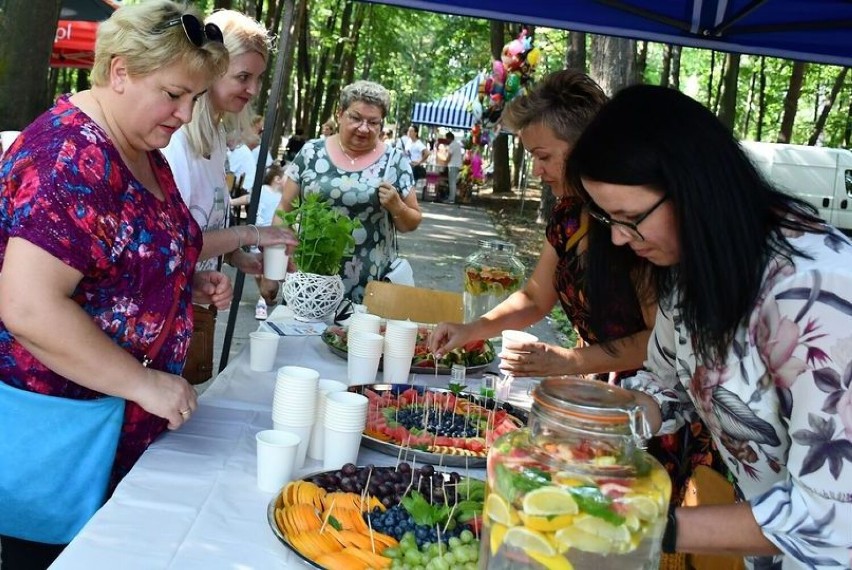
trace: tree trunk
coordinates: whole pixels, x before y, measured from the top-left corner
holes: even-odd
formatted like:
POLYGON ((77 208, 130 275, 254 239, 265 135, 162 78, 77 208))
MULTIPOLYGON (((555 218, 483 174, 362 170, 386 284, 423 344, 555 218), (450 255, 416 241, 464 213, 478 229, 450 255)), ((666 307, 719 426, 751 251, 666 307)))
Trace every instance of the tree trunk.
POLYGON ((605 36, 592 35, 591 46, 591 76, 610 97, 621 89, 629 85, 634 76, 635 56, 635 41, 628 39, 605 36))
MULTIPOLYGON (((508 136, 502 134, 495 137, 492 141, 493 190, 495 194, 511 192, 511 181, 509 163, 508 136)), ((503 21, 490 21, 490 45, 492 58, 498 61, 501 57, 502 50, 506 38, 503 21)))
POLYGON ((582 32, 576 32, 572 31, 568 33, 565 66, 566 69, 572 69, 583 72, 587 72, 586 38, 586 34, 582 32))
POLYGON ((781 143, 789 143, 792 138, 792 133, 800 95, 806 68, 806 63, 797 61, 793 63, 787 92, 783 104, 784 109, 780 128, 776 142, 781 143))
POLYGON ((716 84, 716 90, 714 103, 711 108, 714 113, 718 115, 721 98, 722 88, 725 78, 727 70, 727 59, 723 59, 718 81, 716 84))
MULTIPOLYGON (((270 151, 273 157, 277 157, 280 149, 281 139, 286 126, 290 124, 292 113, 292 75, 295 50, 300 37, 299 25, 297 18, 299 13, 296 4, 296 0, 279 0, 278 13, 275 18, 281 29, 275 29, 279 36, 288 34, 289 39, 286 43, 286 53, 278 53, 278 57, 284 57, 282 74, 280 79, 281 85, 277 115, 278 120, 270 144, 270 151), (282 16, 285 9, 290 10, 291 17, 282 20, 282 16), (289 29, 282 28, 289 25, 289 29)), ((273 72, 266 75, 272 77, 273 72)))
POLYGON ((296 125, 302 127, 306 133, 314 132, 313 127, 309 121, 309 114, 310 104, 308 100, 308 94, 312 68, 309 52, 309 21, 307 0, 299 0, 298 26, 300 30, 296 59, 296 91, 295 96, 297 100, 294 113, 296 125))
POLYGON ((757 121, 756 141, 762 140, 763 132, 763 127, 766 111, 766 80, 765 57, 761 56, 760 59, 759 86, 758 116, 757 121))
MULTIPOLYGON (((276 3, 276 0, 270 0, 270 4, 265 21, 266 28, 271 31, 277 33, 281 24, 281 18, 286 2, 281 0, 276 3)), ((264 115, 267 105, 273 74, 271 70, 274 62, 274 56, 270 60, 267 71, 263 77, 261 89, 258 97, 258 101, 256 110, 258 114, 264 115)), ((298 39, 299 30, 298 19, 291 30, 281 32, 290 34, 291 39, 290 43, 289 66, 285 72, 285 76, 290 77, 292 73, 292 54, 298 39)), ((291 89, 287 89, 281 93, 285 98, 285 103, 291 89)), ((289 115, 289 111, 288 106, 284 105, 288 112, 282 115, 289 115)), ((285 119, 280 115, 279 119, 285 119)), ((289 116, 286 118, 289 122, 289 116)))
POLYGON ((223 9, 233 9, 233 0, 214 0, 214 10, 223 9))
POLYGON ((669 79, 671 71, 672 55, 673 46, 670 44, 665 44, 663 47, 663 58, 659 85, 663 87, 669 87, 669 79))
POLYGON ((754 102, 757 77, 758 74, 752 70, 746 104, 746 114, 743 131, 743 137, 747 138, 749 133, 754 102))
POLYGON ((847 148, 852 146, 852 98, 850 98, 850 103, 847 109, 846 122, 844 132, 844 146, 847 148))
POLYGON ((707 93, 705 106, 709 109, 713 110, 713 93, 714 79, 716 63, 716 54, 715 50, 711 50, 711 55, 710 66, 708 76, 707 93))
POLYGON ((22 130, 49 107, 52 101, 52 94, 48 90, 49 62, 60 12, 61 0, 4 0, 5 8, 0 9, 0 82, 0 115, 3 129, 22 130))
POLYGON ((368 12, 372 10, 372 4, 365 4, 358 1, 355 5, 354 22, 352 32, 352 40, 345 52, 343 64, 343 85, 350 85, 354 80, 354 72, 357 54, 360 42, 360 32, 362 28, 368 12))
POLYGON ((682 46, 671 46, 671 65, 669 74, 668 85, 672 88, 680 90, 680 82, 679 80, 680 76, 681 62, 682 46))
MULTIPOLYGON (((325 91, 325 79, 330 56, 329 51, 327 47, 323 47, 320 53, 317 67, 316 80, 310 95, 312 100, 310 106, 311 112, 309 124, 313 126, 317 126, 331 117, 320 115, 320 108, 322 104, 321 94, 325 91)), ((326 20, 326 33, 327 37, 336 37, 336 32, 337 12, 339 8, 339 2, 326 20)))
POLYGON ((355 2, 352 0, 345 0, 345 3, 341 19, 340 30, 331 61, 330 78, 327 88, 321 116, 330 118, 337 103, 341 87, 341 81, 343 72, 344 50, 351 41, 350 33, 351 33, 353 11, 355 2))
POLYGON ((641 84, 645 83, 645 74, 647 66, 647 62, 648 42, 644 41, 636 42, 636 57, 632 84, 641 84))
POLYGON ((843 87, 846 76, 849 68, 844 66, 839 73, 836 78, 829 97, 824 104, 816 122, 812 133, 807 144, 812 146, 816 144, 822 132, 829 114, 836 100, 839 93, 843 87))
POLYGON ((513 159, 512 188, 519 188, 522 182, 521 177, 523 166, 523 160, 525 151, 519 137, 513 137, 514 144, 513 145, 513 159))
POLYGON ((738 91, 738 79, 740 64, 740 54, 733 53, 729 53, 727 57, 725 74, 723 80, 724 87, 719 106, 719 120, 733 132, 736 118, 737 97, 738 91))

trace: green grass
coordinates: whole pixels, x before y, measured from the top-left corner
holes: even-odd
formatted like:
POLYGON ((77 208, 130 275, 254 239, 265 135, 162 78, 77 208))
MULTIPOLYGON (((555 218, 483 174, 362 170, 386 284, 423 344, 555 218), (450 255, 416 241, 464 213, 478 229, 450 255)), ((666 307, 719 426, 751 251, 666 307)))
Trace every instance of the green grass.
POLYGON ((573 327, 571 322, 562 309, 561 305, 557 304, 552 310, 550 314, 550 319, 553 325, 559 333, 565 336, 564 348, 573 348, 577 343, 577 334, 573 327))

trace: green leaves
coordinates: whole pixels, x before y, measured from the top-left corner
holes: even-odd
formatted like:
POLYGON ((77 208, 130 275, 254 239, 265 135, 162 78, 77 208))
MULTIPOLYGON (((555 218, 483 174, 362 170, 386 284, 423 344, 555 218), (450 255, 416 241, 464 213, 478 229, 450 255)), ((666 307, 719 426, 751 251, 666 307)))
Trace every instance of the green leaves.
POLYGON ((435 506, 429 503, 422 494, 416 491, 412 491, 408 497, 404 497, 401 502, 403 506, 417 525, 433 526, 446 521, 450 513, 450 509, 447 505, 435 506))
POLYGON ((362 226, 359 220, 350 218, 333 208, 331 201, 326 201, 318 194, 307 194, 292 211, 279 214, 288 226, 296 228, 299 241, 294 253, 294 261, 301 272, 325 275, 334 275, 339 274, 343 258, 354 251, 355 242, 352 232, 362 226))

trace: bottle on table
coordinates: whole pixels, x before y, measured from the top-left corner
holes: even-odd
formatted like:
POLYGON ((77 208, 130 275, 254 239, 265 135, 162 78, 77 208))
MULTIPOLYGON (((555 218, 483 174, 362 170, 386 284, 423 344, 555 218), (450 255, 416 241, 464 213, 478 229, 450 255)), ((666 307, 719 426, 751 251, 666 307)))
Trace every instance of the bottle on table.
POLYGON ((478 250, 466 259, 464 267, 464 289, 463 298, 465 322, 470 322, 478 318, 492 309, 521 287, 525 272, 525 267, 515 255, 515 244, 493 240, 480 240, 478 250))

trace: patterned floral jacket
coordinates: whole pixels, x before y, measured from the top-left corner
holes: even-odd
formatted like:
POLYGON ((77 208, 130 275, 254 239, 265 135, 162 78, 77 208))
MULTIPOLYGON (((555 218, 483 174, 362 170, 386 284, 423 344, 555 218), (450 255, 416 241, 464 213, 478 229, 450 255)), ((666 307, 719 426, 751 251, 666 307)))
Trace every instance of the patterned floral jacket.
POLYGON ((765 534, 784 554, 779 556, 746 559, 750 568, 852 568, 852 241, 832 229, 828 234, 803 234, 789 239, 794 246, 812 258, 795 256, 792 263, 778 256, 769 262, 757 303, 738 328, 723 366, 708 367, 696 361, 689 334, 684 328, 676 298, 662 303, 649 347, 647 369, 624 381, 622 386, 650 393, 661 406, 664 422, 660 433, 669 433, 697 416, 708 426, 726 464, 733 473, 741 496, 751 504, 753 515, 765 534))

